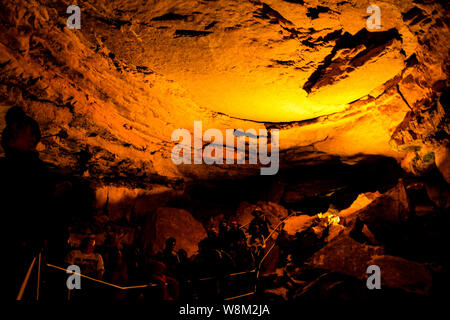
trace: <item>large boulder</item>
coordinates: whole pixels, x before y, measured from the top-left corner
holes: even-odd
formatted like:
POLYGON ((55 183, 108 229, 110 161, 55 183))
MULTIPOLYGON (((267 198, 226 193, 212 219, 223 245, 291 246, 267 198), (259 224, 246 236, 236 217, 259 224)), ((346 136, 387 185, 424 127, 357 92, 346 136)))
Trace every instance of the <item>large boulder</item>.
POLYGON ((330 273, 326 272, 296 292, 292 298, 296 301, 316 301, 320 300, 325 301, 341 301, 362 300, 366 300, 369 298, 368 294, 370 293, 364 282, 359 279, 346 275, 338 273, 330 273))
POLYGON ((450 155, 449 157, 450 152, 449 147, 441 146, 441 147, 434 151, 435 158, 435 162, 437 167, 441 173, 443 177, 447 182, 448 183, 450 183, 450 155))
POLYGON ((340 211, 338 215, 346 228, 345 232, 358 240, 354 235, 357 234, 366 240, 370 239, 370 243, 375 244, 379 242, 383 243, 392 242, 401 226, 410 218, 410 207, 407 192, 401 180, 395 187, 383 194, 378 192, 360 194, 350 207, 340 211))
POLYGON ((184 248, 190 257, 198 251, 198 243, 207 236, 206 232, 202 224, 198 221, 187 211, 183 209, 165 207, 161 207, 156 210, 154 214, 150 215, 145 227, 144 233, 146 238, 146 242, 150 242, 154 254, 163 250, 165 246, 165 241, 170 237, 176 238, 176 250, 184 248))
POLYGON ((311 227, 314 222, 317 218, 306 215, 302 215, 298 216, 294 216, 290 217, 284 221, 284 225, 283 230, 290 236, 294 236, 298 233, 300 233, 306 230, 310 227, 311 227))
POLYGON ((354 213, 367 206, 373 201, 381 195, 378 191, 376 192, 369 192, 361 194, 358 195, 358 196, 352 204, 348 208, 344 209, 339 212, 339 217, 344 218, 351 217, 354 213))
POLYGON ((398 257, 386 255, 382 255, 380 256, 374 256, 369 262, 370 265, 376 265, 380 267, 381 273, 381 287, 386 286, 392 288, 398 288, 408 292, 419 294, 428 294, 430 291, 432 283, 432 277, 430 271, 427 270, 423 264, 411 261, 398 257))
POLYGON ((381 286, 392 289, 399 289, 405 292, 416 294, 429 294, 432 283, 432 277, 430 272, 422 264, 402 258, 383 254, 384 250, 382 247, 362 244, 351 238, 347 234, 343 234, 320 250, 310 259, 309 264, 312 267, 326 270, 331 272, 348 275, 363 280, 368 276, 366 272, 368 266, 373 265, 379 266, 381 271, 381 286))
POLYGON ((331 242, 314 254, 308 263, 313 267, 327 270, 332 272, 336 272, 352 276, 361 279, 365 276, 367 268, 370 264, 369 263, 373 256, 383 254, 385 250, 381 247, 362 244, 353 239, 347 235, 343 234, 336 238, 331 242))
POLYGON ((343 225, 339 224, 332 224, 329 226, 328 233, 328 234, 325 240, 327 243, 330 242, 340 235, 341 233, 345 232, 345 228, 343 225))
POLYGON ((399 184, 373 201, 367 206, 359 211, 357 214, 359 219, 368 226, 368 227, 380 242, 388 242, 395 238, 396 232, 410 217, 410 208, 406 191, 402 181, 399 184))
POLYGON ((440 184, 429 182, 425 184, 426 188, 426 191, 430 200, 433 201, 436 206, 446 212, 450 212, 450 189, 448 185, 440 184))

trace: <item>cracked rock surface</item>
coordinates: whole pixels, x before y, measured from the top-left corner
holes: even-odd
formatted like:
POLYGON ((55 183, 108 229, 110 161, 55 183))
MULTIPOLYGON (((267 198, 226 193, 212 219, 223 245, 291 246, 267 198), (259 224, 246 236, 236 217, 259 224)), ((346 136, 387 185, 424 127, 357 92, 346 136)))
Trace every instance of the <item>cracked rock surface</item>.
POLYGON ((4 113, 11 105, 19 105, 39 122, 45 137, 66 130, 66 138, 55 136, 41 140, 40 151, 43 160, 100 181, 118 181, 137 187, 148 187, 153 183, 166 185, 192 178, 208 179, 260 173, 251 166, 219 165, 175 166, 169 157, 172 149, 171 133, 177 128, 185 128, 193 132, 193 120, 203 120, 203 129, 216 128, 223 131, 228 128, 279 129, 281 166, 337 160, 350 163, 375 155, 394 157, 408 171, 419 174, 435 163, 448 182, 448 111, 449 35, 448 4, 444 1, 385 1, 378 3, 381 11, 381 29, 375 31, 366 29, 368 1, 271 0, 263 1, 93 0, 80 2, 82 25, 81 30, 69 30, 66 25, 68 1, 22 0, 14 1, 2 0, 0 31, 0 107, 2 126, 4 113))

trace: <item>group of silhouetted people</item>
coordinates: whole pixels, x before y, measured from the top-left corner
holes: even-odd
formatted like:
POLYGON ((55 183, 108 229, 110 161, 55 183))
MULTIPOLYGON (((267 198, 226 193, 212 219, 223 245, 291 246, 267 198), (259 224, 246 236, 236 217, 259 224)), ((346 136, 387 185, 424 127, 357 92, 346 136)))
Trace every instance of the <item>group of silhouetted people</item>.
MULTIPOLYGON (((58 224, 61 215, 56 215, 52 206, 56 182, 46 165, 40 158, 36 148, 41 138, 41 133, 38 123, 19 107, 14 107, 9 109, 5 117, 6 125, 0 141, 6 157, 0 159, 0 170, 2 189, 0 193, 5 222, 14 232, 5 243, 9 243, 7 255, 13 257, 8 265, 8 270, 12 283, 8 291, 12 295, 16 296, 32 258, 45 250, 47 260, 49 251, 53 261, 64 261, 66 265, 79 265, 82 274, 97 279, 102 279, 118 285, 153 283, 144 293, 139 293, 143 298, 165 300, 178 300, 181 295, 195 297, 203 295, 210 296, 226 294, 226 275, 232 272, 239 272, 253 269, 257 267, 265 246, 265 240, 268 236, 270 223, 260 209, 253 212, 254 217, 248 228, 249 238, 236 220, 221 221, 217 229, 211 225, 207 230, 207 237, 198 243, 198 253, 189 258, 187 252, 182 249, 176 250, 176 238, 167 238, 164 250, 155 255, 148 248, 144 249, 138 234, 133 245, 124 245, 114 232, 109 234, 104 244, 96 246, 95 238, 87 236, 77 248, 67 248, 67 225, 58 224), (215 279, 210 282, 200 279, 215 279)), ((125 299, 128 293, 116 291, 104 295, 109 298, 125 299)), ((94 292, 96 287, 83 280, 85 292, 94 292)), ((77 295, 74 290, 72 298, 76 299, 77 295)), ((135 290, 131 295, 138 295, 135 290)))
MULTIPOLYGON (((189 258, 187 253, 183 248, 177 249, 176 239, 171 237, 166 240, 164 249, 156 254, 142 250, 137 242, 133 246, 122 244, 115 232, 108 234, 105 243, 95 250, 95 239, 88 237, 82 241, 79 248, 75 248, 68 253, 65 260, 67 265, 73 264, 79 265, 83 274, 119 285, 130 285, 148 283, 154 284, 141 293, 140 299, 160 300, 199 299, 203 300, 222 298, 240 285, 239 281, 233 282, 228 276, 233 273, 243 273, 257 268, 265 249, 265 239, 269 234, 270 223, 264 216, 262 210, 256 210, 252 213, 254 217, 248 226, 248 237, 236 220, 221 220, 218 227, 210 226, 207 230, 207 237, 198 243, 198 252, 189 258)), ((118 290, 110 290, 108 295, 104 289, 102 294, 106 299, 110 298, 117 299, 127 299, 127 292, 118 290)), ((83 292, 85 298, 90 293, 83 292)), ((247 284, 248 280, 241 283, 247 284)))
MULTIPOLYGON (((203 295, 202 299, 222 297, 229 291, 230 281, 227 276, 233 273, 238 273, 253 270, 258 267, 264 252, 266 239, 269 235, 269 222, 262 211, 257 209, 253 213, 254 219, 250 222, 248 230, 248 237, 236 220, 221 220, 218 227, 210 226, 207 230, 207 237, 198 243, 198 253, 188 260, 186 251, 182 249, 175 251, 176 239, 172 238, 167 239, 165 249, 155 258, 164 264, 167 277, 176 280, 172 285, 178 284, 182 287, 180 292, 192 295, 203 295), (185 284, 192 284, 191 286, 185 284)), ((178 293, 180 290, 172 290, 178 293)))
POLYGON ((97 285, 91 281, 82 279, 83 287, 83 292, 71 291, 70 299, 88 299, 93 296, 102 295, 104 299, 120 300, 130 298, 148 299, 152 301, 159 300, 172 300, 201 298, 202 300, 222 298, 234 287, 239 286, 236 282, 232 284, 227 275, 236 272, 242 272, 254 270, 257 266, 264 248, 264 237, 260 231, 268 227, 268 222, 261 217, 262 212, 255 210, 253 219, 249 227, 254 233, 247 237, 241 226, 235 220, 227 221, 221 221, 218 230, 214 227, 209 227, 207 231, 207 237, 198 243, 198 252, 190 258, 184 249, 176 249, 176 239, 171 237, 166 240, 164 249, 156 254, 145 252, 139 248, 139 244, 127 245, 122 243, 116 233, 107 234, 106 242, 97 248, 94 236, 88 236, 81 242, 79 246, 68 251, 65 260, 66 266, 73 265, 79 266, 82 274, 96 279, 100 279, 121 286, 128 286, 138 284, 152 284, 148 289, 134 292, 140 292, 140 297, 121 290, 98 289, 105 286, 97 285), (261 236, 261 242, 254 241, 261 236))

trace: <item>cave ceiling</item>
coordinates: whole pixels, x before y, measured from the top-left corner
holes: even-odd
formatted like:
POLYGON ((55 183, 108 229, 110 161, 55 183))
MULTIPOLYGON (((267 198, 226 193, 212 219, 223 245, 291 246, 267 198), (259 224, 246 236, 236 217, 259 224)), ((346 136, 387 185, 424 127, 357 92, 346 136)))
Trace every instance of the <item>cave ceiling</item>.
POLYGON ((446 99, 449 67, 449 30, 448 7, 445 1, 377 1, 381 14, 381 29, 371 31, 366 28, 368 1, 268 0, 264 1, 106 0, 78 1, 81 11, 81 30, 69 30, 66 26, 68 1, 2 0, 0 35, 0 91, 1 117, 11 105, 20 105, 38 121, 44 136, 54 135, 64 129, 68 136, 54 136, 42 140, 39 148, 42 159, 59 167, 79 171, 82 175, 104 180, 120 179, 145 183, 160 183, 193 178, 213 178, 255 173, 254 168, 229 165, 174 165, 169 157, 174 144, 170 136, 176 128, 193 129, 194 120, 201 120, 204 128, 280 129, 280 166, 339 160, 348 163, 372 155, 394 157, 406 170, 418 173, 428 165, 431 152, 438 167, 448 179, 448 107, 446 99))

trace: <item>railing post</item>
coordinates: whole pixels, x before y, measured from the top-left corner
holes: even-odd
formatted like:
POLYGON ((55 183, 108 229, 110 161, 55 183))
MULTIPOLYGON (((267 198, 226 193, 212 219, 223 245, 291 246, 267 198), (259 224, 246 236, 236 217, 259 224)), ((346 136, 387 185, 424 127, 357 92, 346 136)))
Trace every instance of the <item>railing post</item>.
POLYGON ((40 252, 38 256, 38 267, 37 280, 36 297, 36 301, 39 301, 40 289, 40 283, 41 267, 41 263, 42 253, 40 252))
POLYGON ((18 294, 16 298, 17 301, 22 300, 23 295, 27 285, 33 268, 36 261, 36 257, 34 257, 29 267, 25 277, 18 294))

